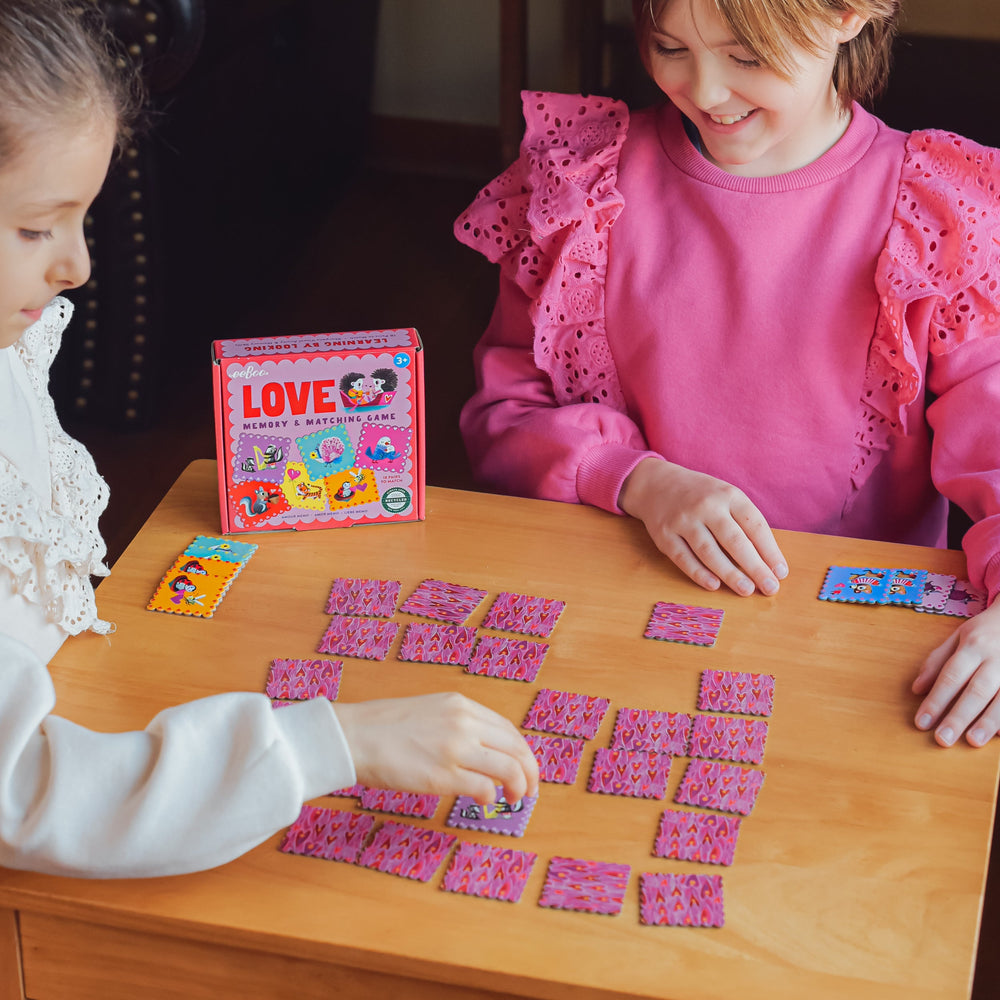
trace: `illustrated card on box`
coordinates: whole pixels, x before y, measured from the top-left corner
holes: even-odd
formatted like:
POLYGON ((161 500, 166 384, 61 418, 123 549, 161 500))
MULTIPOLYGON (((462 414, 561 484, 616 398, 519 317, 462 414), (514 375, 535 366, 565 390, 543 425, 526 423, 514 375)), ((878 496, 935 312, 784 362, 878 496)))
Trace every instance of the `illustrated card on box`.
POLYGON ((424 519, 424 438, 423 355, 419 335, 410 329, 214 341, 213 372, 222 529, 224 533, 284 529, 310 529, 424 519))

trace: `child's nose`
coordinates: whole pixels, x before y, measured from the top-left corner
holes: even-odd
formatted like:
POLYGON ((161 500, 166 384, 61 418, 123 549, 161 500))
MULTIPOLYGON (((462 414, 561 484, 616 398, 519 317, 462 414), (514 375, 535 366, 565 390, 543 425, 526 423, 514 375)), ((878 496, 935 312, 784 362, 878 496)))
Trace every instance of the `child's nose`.
POLYGON ((82 230, 57 249, 49 268, 49 279, 51 283, 65 289, 79 287, 87 281, 91 272, 91 257, 82 230))
POLYGON ((726 83, 724 75, 712 59, 698 61, 694 66, 690 82, 690 98, 694 104, 702 110, 707 111, 724 103, 730 95, 730 91, 726 83))

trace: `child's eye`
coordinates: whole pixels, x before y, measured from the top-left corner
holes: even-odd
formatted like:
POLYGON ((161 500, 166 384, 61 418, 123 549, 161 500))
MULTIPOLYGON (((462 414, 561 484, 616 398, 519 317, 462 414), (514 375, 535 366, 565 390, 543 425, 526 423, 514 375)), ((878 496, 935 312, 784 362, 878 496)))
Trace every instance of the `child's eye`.
POLYGON ((35 241, 52 238, 52 234, 51 230, 47 230, 41 231, 25 229, 20 229, 19 234, 21 238, 30 241, 35 241))
POLYGON ((761 62, 757 59, 753 58, 749 58, 745 59, 732 56, 733 61, 738 65, 745 68, 757 68, 761 66, 761 62))
POLYGON ((661 55, 667 57, 675 57, 684 53, 686 49, 679 47, 668 47, 658 42, 654 44, 656 52, 661 55))

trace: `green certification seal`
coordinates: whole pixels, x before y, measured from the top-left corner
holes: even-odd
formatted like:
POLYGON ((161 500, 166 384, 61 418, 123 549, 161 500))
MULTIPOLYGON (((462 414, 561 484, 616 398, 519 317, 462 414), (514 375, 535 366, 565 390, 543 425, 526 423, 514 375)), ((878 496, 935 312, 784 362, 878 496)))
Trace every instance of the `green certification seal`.
POLYGON ((402 487, 393 487, 385 491, 381 498, 382 505, 387 512, 391 514, 399 514, 408 508, 411 504, 411 493, 402 487))

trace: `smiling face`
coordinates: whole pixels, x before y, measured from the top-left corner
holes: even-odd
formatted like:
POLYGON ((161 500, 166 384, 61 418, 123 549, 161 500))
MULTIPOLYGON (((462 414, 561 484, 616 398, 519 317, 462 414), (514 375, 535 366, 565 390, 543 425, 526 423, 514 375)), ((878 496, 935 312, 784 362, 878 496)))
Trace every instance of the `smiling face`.
POLYGON ((670 0, 661 10, 649 37, 648 67, 657 85, 698 129, 706 157, 726 172, 748 176, 769 176, 794 170, 816 160, 840 138, 851 119, 839 104, 833 81, 833 71, 839 45, 855 36, 865 22, 852 12, 836 17, 831 24, 816 25, 816 52, 789 45, 790 71, 786 74, 765 65, 740 43, 711 0, 670 0))
POLYGON ((11 161, 0 163, 0 349, 11 346, 57 294, 85 283, 90 273, 90 259, 83 232, 84 217, 104 182, 116 137, 115 122, 100 116, 84 125, 57 124, 23 137, 11 161))

